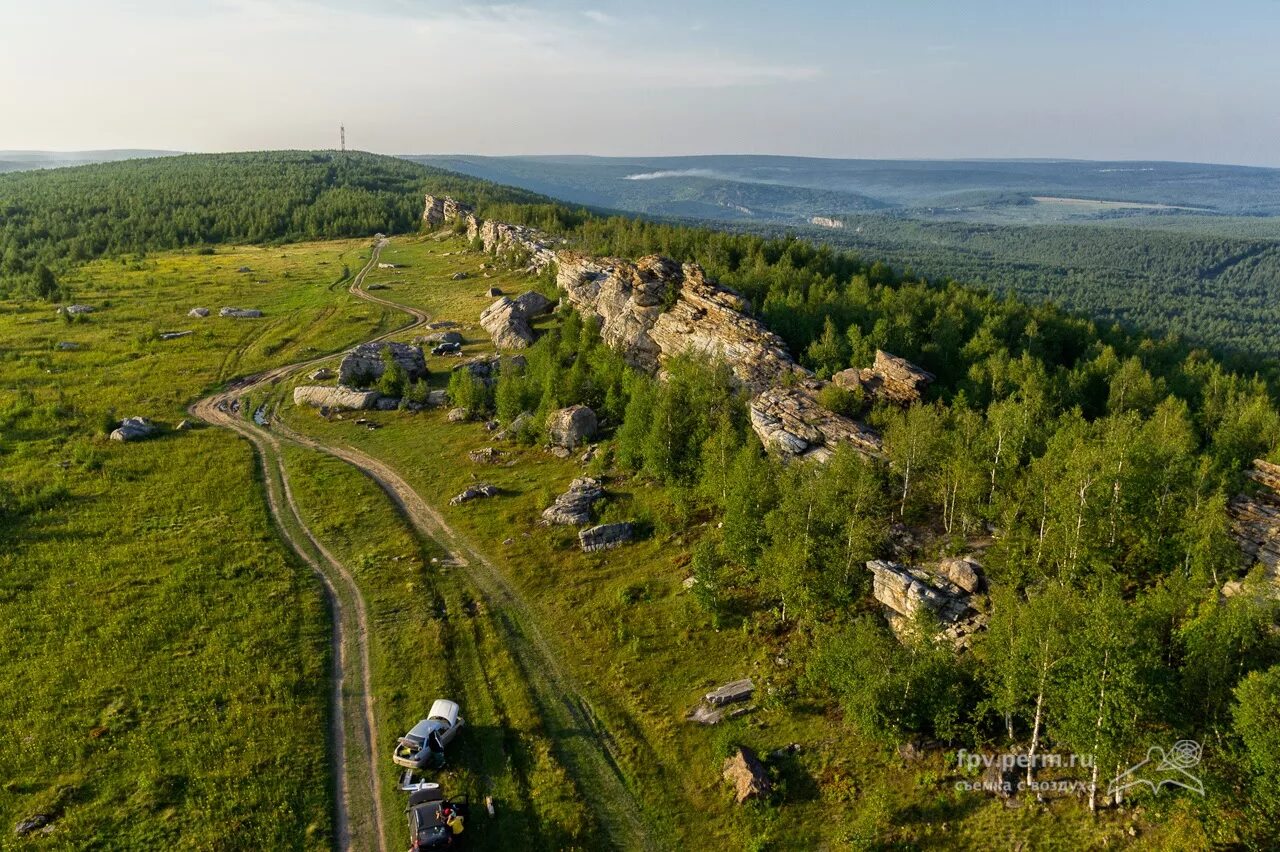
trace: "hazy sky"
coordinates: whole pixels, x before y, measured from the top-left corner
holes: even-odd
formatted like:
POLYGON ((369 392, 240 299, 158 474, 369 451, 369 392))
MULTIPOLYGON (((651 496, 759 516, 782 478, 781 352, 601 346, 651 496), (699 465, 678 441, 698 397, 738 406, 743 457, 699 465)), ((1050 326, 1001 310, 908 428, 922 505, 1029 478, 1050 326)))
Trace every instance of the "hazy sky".
POLYGON ((638 155, 742 152, 855 157, 1060 157, 1187 160, 1280 165, 1280 0, 1165 0, 1161 2, 844 0, 516 2, 498 5, 402 0, 216 0, 200 3, 177 0, 0 0, 0 149, 156 148, 190 150, 336 147, 338 122, 346 122, 348 147, 391 153, 579 153, 638 155))

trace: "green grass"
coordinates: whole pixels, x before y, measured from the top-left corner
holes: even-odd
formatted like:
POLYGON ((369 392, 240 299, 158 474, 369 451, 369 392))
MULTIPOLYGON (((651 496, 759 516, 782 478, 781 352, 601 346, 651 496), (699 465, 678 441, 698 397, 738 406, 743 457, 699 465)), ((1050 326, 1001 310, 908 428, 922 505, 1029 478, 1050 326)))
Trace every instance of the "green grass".
POLYGON ((49 306, 0 302, 0 645, 7 655, 0 679, 0 816, 8 844, 15 822, 56 805, 51 834, 27 840, 28 845, 82 846, 95 841, 118 849, 184 844, 196 848, 322 847, 332 830, 326 737, 327 617, 313 576, 284 550, 271 527, 249 445, 222 431, 198 428, 127 446, 105 440, 106 416, 142 415, 171 428, 204 390, 234 375, 353 343, 398 319, 329 287, 367 246, 349 242, 220 251, 212 256, 175 254, 91 264, 77 273, 77 301, 99 308, 88 320, 66 325, 49 306), (187 319, 189 307, 261 307, 262 320, 187 319), (197 330, 195 335, 165 342, 155 339, 153 330, 197 330), (61 340, 80 344, 75 352, 54 349, 61 340))

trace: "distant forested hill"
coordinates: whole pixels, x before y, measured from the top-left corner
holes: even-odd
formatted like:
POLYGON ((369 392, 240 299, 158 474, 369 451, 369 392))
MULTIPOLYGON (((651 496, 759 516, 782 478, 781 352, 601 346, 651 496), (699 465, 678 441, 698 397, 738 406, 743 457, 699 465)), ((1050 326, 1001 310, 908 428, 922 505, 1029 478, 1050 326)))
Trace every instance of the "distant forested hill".
POLYGON ((230 242, 253 243, 370 235, 378 231, 397 232, 414 228, 422 209, 422 191, 451 192, 480 200, 529 201, 536 196, 394 158, 356 152, 347 153, 290 151, 234 154, 197 154, 0 175, 0 295, 26 292, 48 280, 48 274, 100 256, 230 242))

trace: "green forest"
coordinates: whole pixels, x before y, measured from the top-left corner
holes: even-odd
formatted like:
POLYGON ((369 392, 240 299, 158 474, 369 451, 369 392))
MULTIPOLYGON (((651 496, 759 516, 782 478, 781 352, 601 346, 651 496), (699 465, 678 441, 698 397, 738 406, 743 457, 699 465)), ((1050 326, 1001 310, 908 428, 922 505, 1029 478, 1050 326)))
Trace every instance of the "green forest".
POLYGON ((464 193, 477 199, 530 200, 534 195, 388 157, 359 153, 286 151, 211 155, 197 154, 0 175, 0 295, 65 298, 57 273, 97 257, 220 244, 284 242, 405 232, 414 228, 421 214, 423 190, 464 193))
POLYGON ((797 697, 827 696, 863 734, 896 743, 935 740, 973 749, 992 745, 1095 755, 1088 805, 1100 807, 1107 781, 1148 743, 1189 739, 1213 743, 1203 823, 1212 839, 1265 848, 1280 802, 1271 774, 1280 766, 1280 748, 1262 721, 1280 705, 1280 608, 1261 586, 1227 599, 1218 590, 1244 570, 1240 550, 1230 533, 1225 504, 1244 487, 1241 471, 1256 457, 1274 457, 1280 421, 1268 382, 1184 345, 1096 325, 1053 308, 962 287, 903 278, 885 266, 803 243, 583 215, 552 207, 501 207, 497 212, 561 233, 588 250, 630 257, 656 252, 699 261, 758 304, 761 317, 820 375, 870 362, 877 347, 905 356, 938 375, 929 400, 905 410, 852 398, 835 404, 882 431, 888 464, 870 464, 847 448, 826 465, 785 465, 765 454, 748 426, 745 399, 731 389, 726 368, 689 361, 671 364, 665 383, 635 373, 601 342, 595 325, 572 315, 531 349, 527 366, 503 374, 492 391, 454 376, 454 403, 510 421, 522 410, 544 414, 573 402, 591 405, 615 428, 612 462, 633 476, 669 488, 674 509, 656 524, 711 527, 692 555, 696 592, 710 624, 785 636, 789 656, 808 659, 806 674, 793 685, 797 697), (875 613, 865 561, 886 556, 905 535, 934 557, 958 554, 982 540, 994 616, 971 653, 958 656, 925 623, 905 649, 875 613))

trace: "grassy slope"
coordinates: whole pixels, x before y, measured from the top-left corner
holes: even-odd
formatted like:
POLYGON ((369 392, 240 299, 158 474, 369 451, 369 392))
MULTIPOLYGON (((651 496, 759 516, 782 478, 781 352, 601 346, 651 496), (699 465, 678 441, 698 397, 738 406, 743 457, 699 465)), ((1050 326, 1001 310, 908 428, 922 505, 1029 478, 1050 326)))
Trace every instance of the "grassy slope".
MULTIPOLYGON (((1048 838, 1077 847, 1126 839, 1124 818, 1106 814, 1094 825, 1073 801, 1009 811, 982 795, 957 793, 942 753, 913 766, 854 736, 827 707, 792 702, 801 661, 781 659, 754 618, 731 619, 716 631, 680 587, 702 519, 687 514, 665 493, 642 482, 613 477, 603 519, 640 518, 653 522, 655 536, 623 549, 591 555, 576 551, 573 530, 535 526, 539 511, 583 469, 573 460, 559 460, 538 449, 503 446, 508 463, 488 467, 469 462, 466 451, 493 444, 479 424, 448 424, 442 412, 361 414, 383 427, 372 431, 354 423, 355 415, 331 421, 285 406, 286 419, 295 427, 333 443, 349 444, 391 462, 429 503, 442 507, 448 521, 493 558, 531 602, 622 752, 622 770, 656 822, 669 827, 684 846, 730 848, 771 841, 785 848, 891 839, 925 848, 979 847, 993 837, 1035 845, 1048 838), (795 741, 804 745, 798 756, 776 762, 786 790, 781 809, 733 806, 719 777, 719 757, 728 742, 747 742, 763 754, 795 741), (710 730, 685 724, 680 718, 708 686, 749 673, 763 689, 756 713, 710 730), (497 499, 448 508, 447 500, 477 479, 495 484, 502 492, 497 499)), ((383 256, 406 267, 369 276, 390 286, 380 295, 468 325, 466 355, 490 350, 486 335, 474 323, 492 285, 517 293, 528 283, 509 271, 483 278, 480 255, 464 252, 461 241, 396 240, 383 256), (453 283, 451 274, 466 271, 469 279, 453 283)), ((431 357, 432 385, 444 386, 452 360, 431 357)), ((1175 844, 1187 820, 1173 819, 1168 842, 1175 844)))
POLYGON ((99 839, 115 847, 157 847, 180 839, 198 848, 312 846, 332 831, 324 744, 327 619, 314 581, 283 551, 269 524, 249 447, 229 435, 203 428, 126 446, 105 440, 98 423, 106 411, 143 415, 172 427, 199 393, 229 376, 335 348, 372 333, 394 318, 331 287, 358 244, 331 243, 275 249, 234 249, 211 256, 163 255, 140 262, 99 262, 77 272, 78 300, 100 308, 89 321, 66 326, 47 305, 0 304, 0 483, 15 502, 25 496, 37 512, 9 511, 0 521, 0 643, 7 655, 0 679, 0 823, 9 826, 59 800, 63 813, 51 832, 59 846, 99 839), (195 305, 259 307, 267 314, 262 320, 188 319, 185 312, 195 305), (193 336, 165 342, 153 339, 153 328, 196 330, 193 336), (59 340, 80 343, 78 351, 54 350, 59 340))

